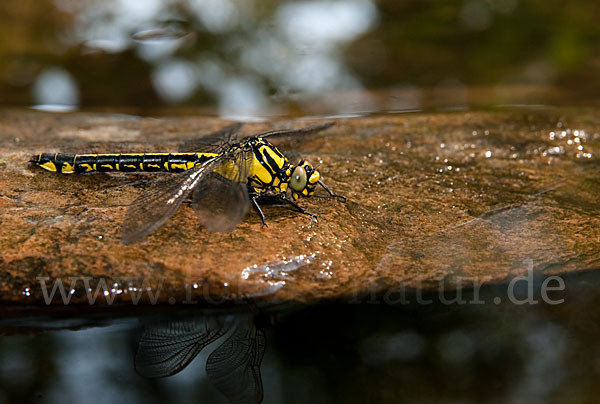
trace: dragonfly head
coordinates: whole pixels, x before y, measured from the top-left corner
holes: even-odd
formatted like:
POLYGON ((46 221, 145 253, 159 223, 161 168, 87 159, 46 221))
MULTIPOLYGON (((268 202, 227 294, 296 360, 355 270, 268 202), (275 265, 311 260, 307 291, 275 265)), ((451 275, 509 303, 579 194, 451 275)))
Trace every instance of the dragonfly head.
POLYGON ((293 169, 289 184, 289 189, 291 187, 293 199, 296 200, 301 196, 307 197, 313 195, 316 186, 319 182, 320 178, 320 174, 318 170, 314 168, 306 161, 302 160, 293 169))

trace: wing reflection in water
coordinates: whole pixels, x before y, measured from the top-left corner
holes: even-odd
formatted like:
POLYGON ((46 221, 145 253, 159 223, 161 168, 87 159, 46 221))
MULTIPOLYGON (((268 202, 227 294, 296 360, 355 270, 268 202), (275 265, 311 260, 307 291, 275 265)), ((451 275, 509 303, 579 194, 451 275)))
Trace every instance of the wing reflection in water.
POLYGON ((183 370, 205 347, 223 337, 224 341, 208 357, 206 367, 208 377, 218 390, 232 403, 260 403, 263 398, 263 390, 260 367, 265 352, 266 340, 264 331, 256 326, 256 316, 249 315, 238 317, 220 317, 206 316, 164 321, 146 326, 139 340, 135 360, 135 369, 142 376, 152 378, 171 376, 183 370))

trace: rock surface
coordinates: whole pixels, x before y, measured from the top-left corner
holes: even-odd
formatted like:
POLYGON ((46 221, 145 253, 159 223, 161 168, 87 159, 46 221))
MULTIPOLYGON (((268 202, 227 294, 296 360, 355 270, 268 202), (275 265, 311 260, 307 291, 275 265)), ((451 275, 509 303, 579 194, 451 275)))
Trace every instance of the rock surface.
MULTIPOLYGON (((149 118, 94 113, 54 114, 5 110, 0 115, 0 297, 2 302, 63 304, 59 286, 51 300, 52 288, 59 279, 72 303, 84 303, 99 290, 95 302, 183 303, 252 297, 273 301, 311 301, 323 298, 351 298, 359 293, 383 292, 400 288, 419 289, 469 287, 476 283, 505 281, 530 269, 547 275, 596 269, 600 258, 599 180, 600 124, 596 110, 508 110, 389 115, 339 119, 333 128, 308 138, 294 139, 277 144, 285 154, 300 155, 320 168, 324 182, 333 190, 348 196, 347 204, 327 197, 322 188, 317 197, 299 201, 304 208, 319 215, 317 223, 282 206, 266 206, 267 228, 252 210, 241 224, 230 234, 210 233, 200 228, 192 209, 184 205, 164 226, 141 242, 124 246, 120 241, 120 227, 130 203, 151 185, 151 178, 170 174, 130 174, 56 175, 28 165, 30 155, 41 152, 133 152, 176 151, 179 143, 228 124, 216 118, 198 117, 149 118)), ((276 128, 300 127, 319 120, 246 124, 243 135, 276 128)))

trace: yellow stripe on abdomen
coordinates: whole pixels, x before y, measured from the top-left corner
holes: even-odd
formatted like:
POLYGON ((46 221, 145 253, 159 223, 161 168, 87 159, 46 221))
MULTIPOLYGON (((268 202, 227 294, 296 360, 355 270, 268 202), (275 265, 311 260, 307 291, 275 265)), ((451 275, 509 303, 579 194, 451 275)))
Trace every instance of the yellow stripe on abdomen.
POLYGON ((39 164, 40 167, 48 171, 54 172, 58 171, 57 170, 55 163, 51 161, 49 161, 42 164, 39 164))

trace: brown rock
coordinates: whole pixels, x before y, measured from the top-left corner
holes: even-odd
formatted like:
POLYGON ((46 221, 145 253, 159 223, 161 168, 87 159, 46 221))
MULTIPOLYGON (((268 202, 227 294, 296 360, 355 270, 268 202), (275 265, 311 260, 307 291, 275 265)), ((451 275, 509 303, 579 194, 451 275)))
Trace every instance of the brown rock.
MULTIPOLYGON (((595 269, 600 255, 598 154, 600 128, 590 111, 541 110, 390 115, 336 120, 336 126, 320 134, 279 144, 281 151, 297 152, 320 168, 325 184, 348 197, 347 204, 327 197, 322 189, 318 197, 300 200, 300 205, 319 216, 318 223, 281 206, 266 206, 267 228, 253 211, 231 234, 210 233, 200 228, 192 210, 184 205, 164 226, 138 244, 122 245, 119 230, 129 204, 149 186, 149 178, 171 174, 128 174, 58 175, 27 165, 31 154, 42 152, 129 152, 176 151, 180 142, 224 126, 226 122, 211 118, 151 118, 98 114, 50 114, 9 110, 0 114, 0 299, 5 302, 45 303, 41 279, 50 291, 57 280, 61 280, 67 294, 72 290, 72 302, 88 303, 87 290, 106 286, 108 297, 101 290, 96 302, 130 302, 141 295, 141 302, 209 301, 260 296, 264 300, 310 301, 323 298, 351 298, 360 292, 381 292, 398 288, 441 288, 467 287, 475 282, 499 282, 530 269, 549 274, 595 269)), ((307 122, 280 122, 247 125, 243 129, 244 135, 269 129, 304 126, 307 122)), ((58 288, 53 303, 63 305, 58 288)))

